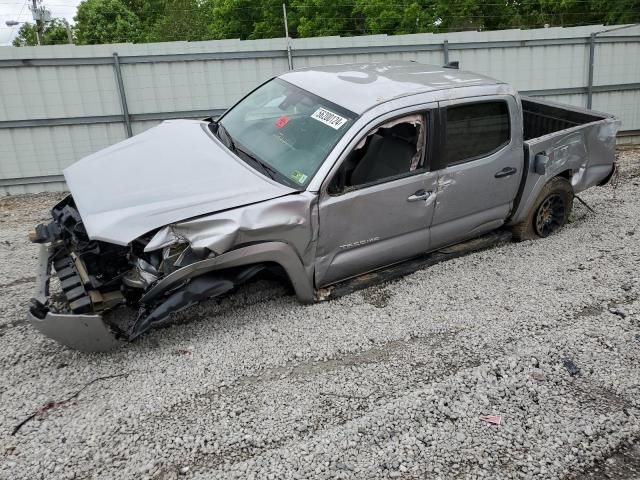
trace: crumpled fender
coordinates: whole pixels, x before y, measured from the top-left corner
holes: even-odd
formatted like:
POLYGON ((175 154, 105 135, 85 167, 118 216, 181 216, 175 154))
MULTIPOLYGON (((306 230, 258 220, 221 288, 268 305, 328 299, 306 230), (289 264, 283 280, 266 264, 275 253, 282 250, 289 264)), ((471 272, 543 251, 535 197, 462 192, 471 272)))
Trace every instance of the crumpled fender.
POLYGON ((165 226, 156 233, 145 247, 147 253, 167 246, 176 242, 187 242, 196 253, 213 253, 219 255, 232 249, 236 246, 253 242, 276 241, 283 241, 293 246, 299 252, 300 256, 304 256, 314 236, 311 217, 312 203, 315 199, 315 195, 306 192, 302 192, 230 210, 211 214, 165 226))
POLYGON ((150 303, 160 294, 188 279, 219 270, 246 265, 270 262, 279 264, 286 272, 300 301, 310 303, 314 301, 314 291, 312 278, 294 249, 285 242, 265 242, 239 248, 220 255, 190 264, 171 273, 151 288, 141 299, 141 303, 150 303))
POLYGON ((288 275, 299 299, 303 302, 312 302, 314 297, 313 271, 318 232, 317 195, 309 192, 302 192, 236 209, 216 213, 169 225, 157 231, 146 246, 145 251, 155 251, 176 243, 187 243, 196 254, 205 259, 182 267, 161 280, 143 296, 142 303, 148 303, 162 292, 177 285, 182 281, 212 271, 251 264, 273 262, 282 266, 288 275))

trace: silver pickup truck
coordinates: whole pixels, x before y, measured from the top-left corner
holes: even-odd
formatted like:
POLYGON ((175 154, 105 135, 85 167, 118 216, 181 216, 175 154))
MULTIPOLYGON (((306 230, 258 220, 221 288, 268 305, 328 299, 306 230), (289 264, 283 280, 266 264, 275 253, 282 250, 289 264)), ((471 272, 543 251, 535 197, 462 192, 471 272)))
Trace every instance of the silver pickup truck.
POLYGON ((286 73, 259 86, 217 119, 170 121, 82 159, 63 172, 71 194, 52 208, 52 222, 37 226, 30 239, 41 244, 36 292, 28 313, 31 324, 42 333, 70 347, 90 351, 111 349, 120 339, 131 340, 192 304, 227 293, 264 271, 275 272, 288 280, 301 302, 313 302, 327 287, 509 226, 516 241, 548 236, 566 224, 575 193, 607 182, 614 172, 615 138, 619 123, 613 116, 519 96, 510 85, 479 74, 410 62, 341 65, 307 68, 286 73))

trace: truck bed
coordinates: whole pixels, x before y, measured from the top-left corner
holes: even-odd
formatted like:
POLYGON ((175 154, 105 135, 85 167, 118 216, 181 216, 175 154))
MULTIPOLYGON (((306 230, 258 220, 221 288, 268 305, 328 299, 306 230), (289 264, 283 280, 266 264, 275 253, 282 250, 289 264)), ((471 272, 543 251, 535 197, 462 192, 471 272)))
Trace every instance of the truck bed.
POLYGON ((604 183, 610 178, 614 171, 616 136, 620 123, 614 116, 578 107, 521 96, 523 115, 523 130, 525 163, 520 192, 516 201, 516 210, 510 220, 510 224, 515 224, 523 220, 534 204, 538 195, 546 183, 555 176, 563 176, 569 180, 576 194, 592 186, 604 183))
POLYGON ((559 105, 526 97, 522 97, 522 103, 524 127, 524 140, 526 141, 538 137, 598 121, 609 117, 609 115, 603 114, 566 105, 559 105))

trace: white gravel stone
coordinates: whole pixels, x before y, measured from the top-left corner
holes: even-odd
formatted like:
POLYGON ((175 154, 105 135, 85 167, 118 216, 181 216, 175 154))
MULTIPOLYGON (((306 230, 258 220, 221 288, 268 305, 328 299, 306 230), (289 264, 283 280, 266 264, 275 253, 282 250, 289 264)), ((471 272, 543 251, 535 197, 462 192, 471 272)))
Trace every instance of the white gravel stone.
POLYGON ((179 316, 192 321, 155 331, 113 353, 88 355, 69 350, 38 334, 24 320, 32 288, 36 247, 26 242, 26 232, 45 215, 55 196, 8 197, 0 200, 0 364, 0 479, 104 478, 122 480, 146 478, 237 479, 507 478, 582 478, 625 445, 640 438, 640 315, 640 200, 640 150, 622 152, 622 176, 617 187, 593 188, 580 196, 599 213, 593 214, 576 202, 572 222, 560 233, 540 241, 509 244, 440 264, 391 283, 325 303, 302 306, 281 286, 265 282, 248 286, 230 298, 197 306, 179 316), (12 428, 48 402, 63 400, 96 377, 127 372, 128 376, 93 383, 73 401, 41 413, 12 437, 12 428), (501 415, 502 425, 492 425, 480 420, 481 415, 501 415), (569 358, 579 371, 571 376, 564 363, 569 358))

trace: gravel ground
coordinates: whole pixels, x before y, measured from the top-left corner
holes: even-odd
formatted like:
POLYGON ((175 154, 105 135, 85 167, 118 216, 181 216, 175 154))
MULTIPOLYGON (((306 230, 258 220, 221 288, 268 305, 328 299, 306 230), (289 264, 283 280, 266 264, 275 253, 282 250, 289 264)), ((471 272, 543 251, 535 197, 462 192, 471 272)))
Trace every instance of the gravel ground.
POLYGON ((0 261, 3 266, 0 288, 0 477, 4 479, 68 479, 363 478, 639 478, 640 461, 640 150, 621 151, 622 174, 617 187, 593 188, 581 196, 599 213, 593 214, 576 202, 573 222, 560 233, 545 240, 506 245, 440 264, 386 285, 373 287, 327 303, 302 306, 283 288, 270 283, 252 284, 221 303, 211 302, 192 309, 193 321, 159 330, 113 353, 89 355, 71 351, 40 335, 26 323, 24 313, 32 288, 36 248, 25 241, 25 234, 44 214, 56 197, 48 195, 0 199, 0 261), (12 436, 13 427, 46 404, 67 399, 97 377, 121 375, 96 381, 66 403, 49 405, 12 436), (500 415, 503 423, 494 426, 480 420, 481 415, 500 415))

